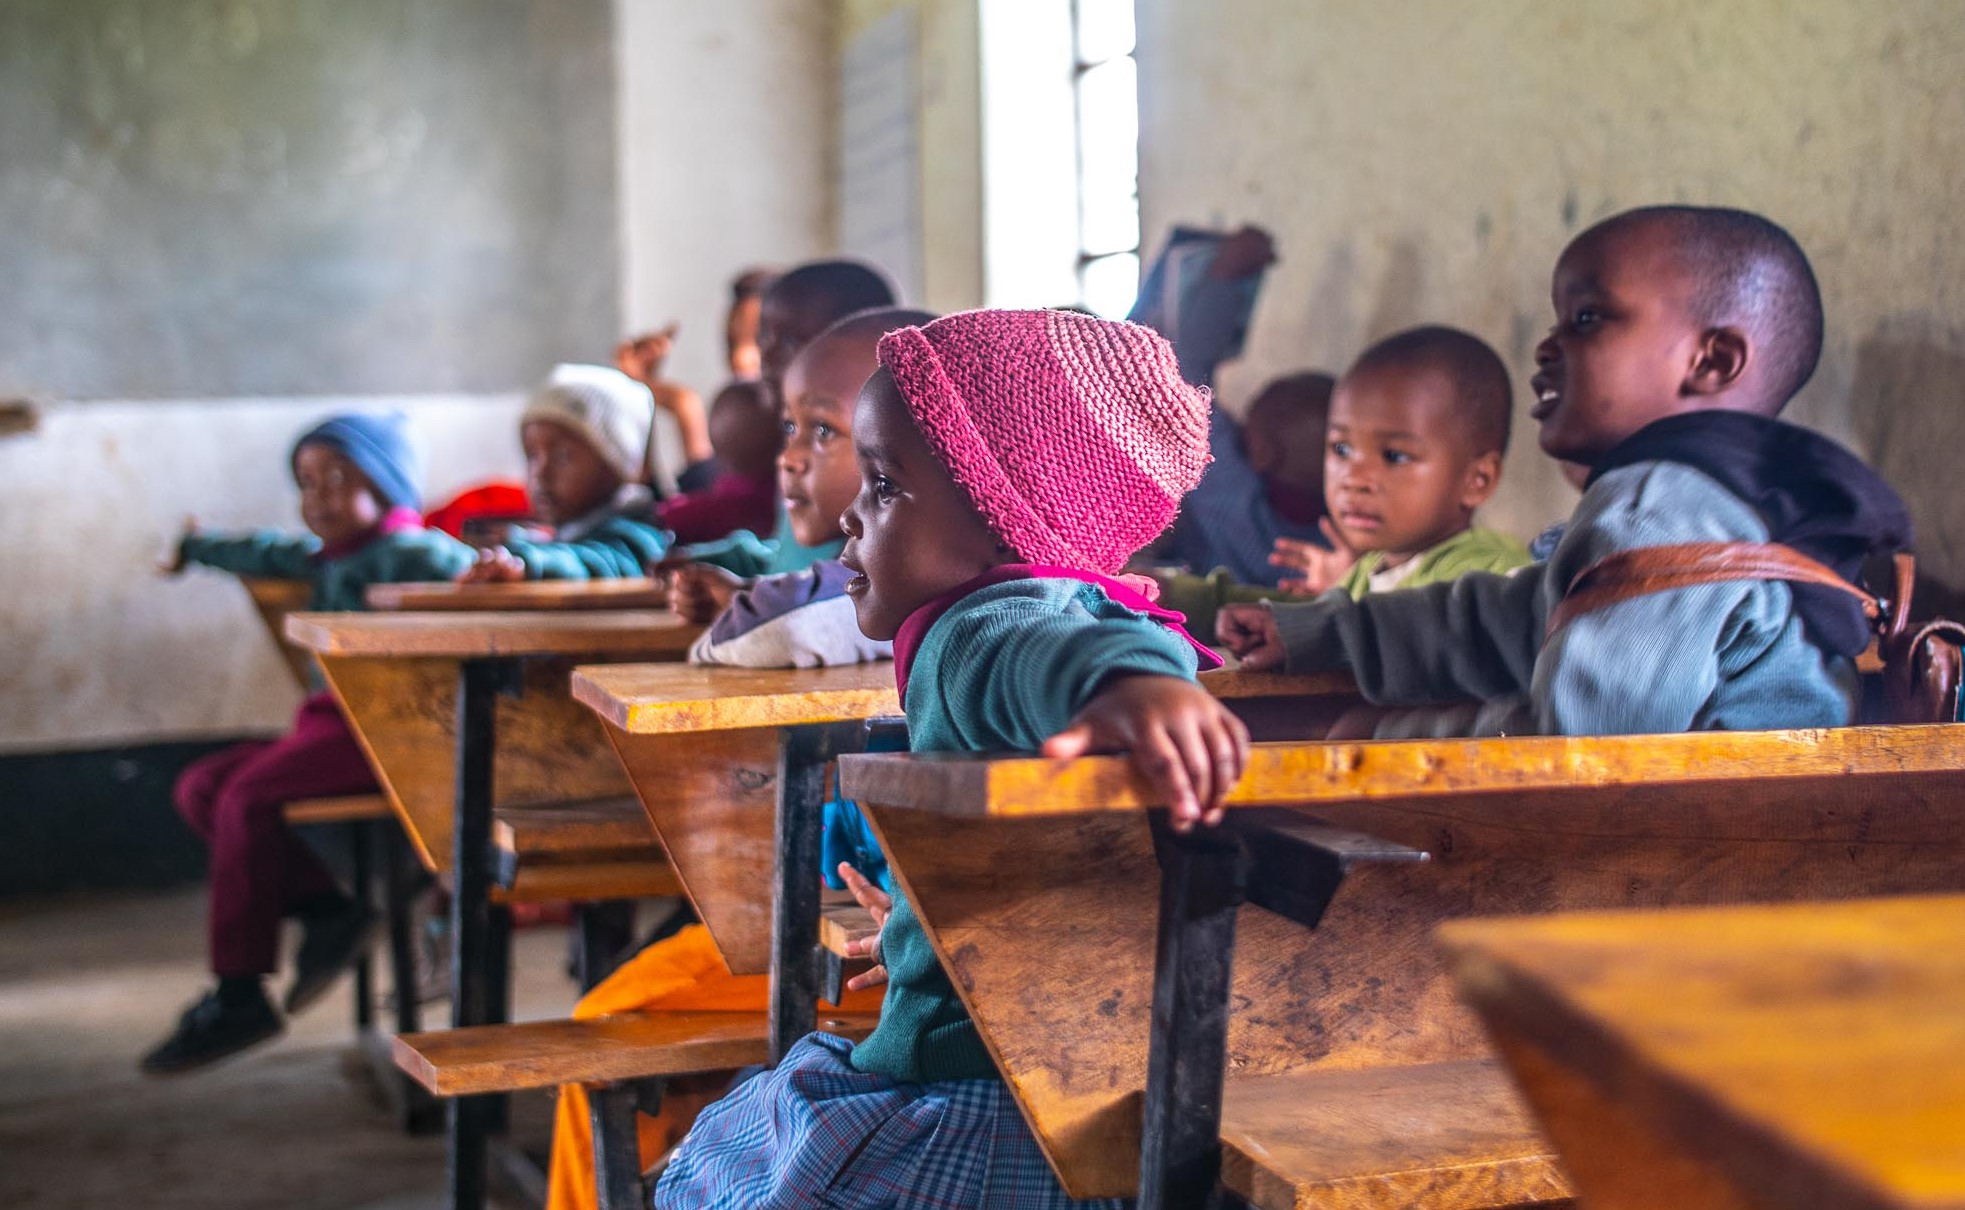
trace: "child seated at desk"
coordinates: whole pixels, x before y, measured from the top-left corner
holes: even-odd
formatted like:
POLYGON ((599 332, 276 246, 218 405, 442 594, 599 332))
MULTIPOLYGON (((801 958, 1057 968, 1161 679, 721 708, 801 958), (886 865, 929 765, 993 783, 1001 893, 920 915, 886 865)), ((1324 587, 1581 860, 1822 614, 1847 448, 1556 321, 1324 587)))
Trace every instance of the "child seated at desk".
MULTIPOLYGON (((829 260, 801 264, 772 281, 765 289, 760 304, 757 331, 761 380, 748 389, 762 387, 775 410, 784 396, 784 377, 793 359, 813 338, 838 321, 861 311, 895 307, 897 300, 892 285, 872 266, 853 260, 829 260)), ((832 538, 813 546, 801 545, 791 531, 788 514, 781 507, 774 528, 768 523, 753 530, 740 530, 720 542, 699 543, 677 550, 670 564, 699 563, 722 568, 735 579, 801 570, 819 559, 836 557, 840 539, 832 538), (758 536, 769 528, 770 537, 758 536)), ((717 608, 727 603, 736 585, 727 581, 721 585, 717 608)))
POLYGON ((1509 536, 1474 525, 1475 512, 1498 487, 1510 431, 1513 389, 1499 356, 1475 336, 1452 328, 1429 325, 1390 336, 1363 353, 1336 386, 1331 402, 1324 471, 1329 549, 1298 544, 1294 566, 1307 577, 1268 591, 1226 586, 1217 578, 1170 577, 1162 581, 1168 605, 1187 614, 1196 626, 1210 633, 1219 607, 1255 590, 1267 599, 1338 587, 1354 599, 1400 586, 1413 587, 1450 580, 1469 571, 1507 572, 1531 561, 1525 546, 1509 536))
MULTIPOLYGON (((140 1066, 147 1075, 175 1074, 202 1067, 280 1034, 284 1024, 262 986, 277 966, 280 921, 297 916, 305 932, 283 1008, 291 1016, 317 1000, 362 949, 372 921, 367 907, 343 893, 318 857, 286 827, 281 808, 293 800, 377 792, 376 778, 331 695, 323 688, 304 699, 289 733, 277 741, 240 743, 188 766, 174 787, 174 802, 187 823, 210 847, 209 954, 218 985, 191 1005, 170 1037, 147 1053, 140 1066)), ((366 589, 373 584, 451 578, 471 562, 472 550, 444 533, 422 527, 419 464, 404 416, 350 415, 333 417, 303 435, 292 450, 291 467, 301 494, 301 512, 310 537, 272 532, 222 536, 189 528, 164 568, 172 574, 195 562, 242 575, 309 581, 313 610, 364 610, 366 589)))
POLYGON ((1351 600, 1335 594, 1304 604, 1229 607, 1219 633, 1250 667, 1313 671, 1348 667, 1373 704, 1429 709, 1388 715, 1377 734, 1606 734, 1834 726, 1852 723, 1860 698, 1854 660, 1870 636, 1859 605, 1832 590, 1768 579, 1705 583, 1634 596, 1565 618, 1557 611, 1580 574, 1616 552, 1689 543, 1783 543, 1854 579, 1866 557, 1907 545, 1911 529, 1902 501, 1876 474, 1838 444, 1775 418, 1815 370, 1824 318, 1817 284, 1804 252, 1785 230, 1758 215, 1729 209, 1663 205, 1618 214, 1583 233, 1563 251, 1553 275, 1554 328, 1537 348, 1534 415, 1546 453, 1591 468, 1585 492, 1549 559, 1507 577, 1474 573, 1451 583, 1351 600), (1467 698, 1480 704, 1464 711, 1431 708, 1467 698))
MULTIPOLYGON (((1178 828, 1213 817, 1247 760, 1247 732, 1192 677, 1212 655, 1150 601, 1151 581, 1115 579, 1126 561, 1165 527, 1206 463, 1208 392, 1183 383, 1168 344, 1143 327, 1060 312, 976 311, 888 334, 878 345, 881 368, 859 395, 853 435, 863 486, 845 516, 847 588, 868 637, 893 640, 913 751, 1041 750, 1058 759, 1122 745, 1173 805, 1178 828)), ((705 1111, 667 1165, 654 1197, 656 1207, 1076 1207, 1058 1184, 903 896, 895 895, 878 946, 888 983, 877 1030, 859 1046, 820 1032, 798 1042, 779 1064, 705 1111)))

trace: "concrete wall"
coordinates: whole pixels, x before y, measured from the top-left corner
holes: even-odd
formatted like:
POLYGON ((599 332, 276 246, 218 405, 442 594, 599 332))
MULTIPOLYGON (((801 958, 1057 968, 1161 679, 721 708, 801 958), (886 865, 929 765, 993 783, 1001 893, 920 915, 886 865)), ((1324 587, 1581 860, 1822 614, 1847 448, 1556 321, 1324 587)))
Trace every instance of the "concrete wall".
POLYGON ((924 297, 905 299, 906 303, 945 312, 982 306, 984 294, 981 36, 977 0, 840 0, 839 46, 898 7, 917 10, 919 45, 919 138, 924 297))
MULTIPOLYGON (((277 729, 285 723, 296 694, 240 588, 211 572, 160 583, 151 564, 187 513, 210 525, 298 524, 296 500, 284 470, 287 444, 304 425, 335 408, 401 406, 410 411, 432 453, 430 492, 438 497, 476 478, 517 473, 516 397, 231 399, 72 403, 45 400, 39 429, 0 442, 0 751, 56 750, 132 741, 277 729)), ((681 320, 684 335, 673 369, 706 391, 721 381, 723 291, 732 272, 755 259, 789 261, 826 251, 832 238, 827 174, 832 50, 831 6, 800 0, 618 0, 621 169, 626 257, 624 314, 631 327, 681 320)))
POLYGON ((1954 3, 1639 0, 1612 6, 1552 0, 1417 0, 1385 6, 1354 0, 1141 0, 1142 201, 1149 244, 1174 221, 1261 222, 1277 235, 1282 257, 1265 294, 1245 362, 1224 380, 1234 403, 1269 375, 1302 365, 1338 369, 1373 338, 1422 320, 1469 327, 1497 346, 1515 374, 1521 410, 1516 445, 1490 520, 1526 536, 1574 501, 1536 446, 1526 410, 1532 346, 1551 321, 1548 276, 1566 239, 1596 218, 1634 205, 1671 200, 1750 207, 1788 225, 1811 254, 1825 291, 1830 337, 1821 370, 1788 414, 1850 443, 1888 474, 1913 505, 1924 566, 1954 586, 1965 581, 1965 496, 1954 483, 1965 441, 1965 250, 1950 236, 1965 201, 1965 26, 1954 3))

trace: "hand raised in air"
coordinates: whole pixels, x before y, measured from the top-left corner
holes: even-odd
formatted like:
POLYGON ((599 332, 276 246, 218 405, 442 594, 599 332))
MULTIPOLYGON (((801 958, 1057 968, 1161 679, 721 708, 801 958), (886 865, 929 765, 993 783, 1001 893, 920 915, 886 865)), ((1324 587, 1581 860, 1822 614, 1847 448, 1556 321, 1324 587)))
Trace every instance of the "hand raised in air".
POLYGON ((1325 517, 1319 521, 1319 527, 1329 543, 1328 549, 1304 541, 1283 537, 1276 538, 1268 563, 1296 574, 1281 581, 1279 587, 1287 594, 1304 596, 1317 595, 1339 584, 1358 559, 1358 552, 1347 544, 1329 518, 1325 517))
POLYGON ((1066 728, 1043 745, 1043 756, 1068 760, 1093 752, 1126 751, 1135 770, 1150 783, 1157 796, 1169 805, 1174 828, 1185 833, 1198 822, 1212 825, 1220 821, 1223 802, 1246 768, 1250 740, 1245 726, 1204 689, 1182 678, 1154 675, 1132 675, 1109 681, 1066 728))

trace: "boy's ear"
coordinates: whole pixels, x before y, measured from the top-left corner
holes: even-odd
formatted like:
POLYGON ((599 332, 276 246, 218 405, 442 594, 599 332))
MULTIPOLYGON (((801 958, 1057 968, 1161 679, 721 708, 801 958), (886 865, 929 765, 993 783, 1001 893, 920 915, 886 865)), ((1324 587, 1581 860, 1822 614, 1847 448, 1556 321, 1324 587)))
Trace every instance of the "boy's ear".
POLYGON ((1502 455, 1497 451, 1490 451, 1475 458, 1468 466, 1464 479, 1460 502, 1462 507, 1470 512, 1476 510, 1488 500, 1497 488, 1501 477, 1502 455))
POLYGON ((1745 372, 1751 353, 1750 342, 1745 334, 1734 327, 1711 328, 1702 334, 1694 359, 1682 388, 1685 395, 1708 396, 1720 394, 1737 382, 1745 372))

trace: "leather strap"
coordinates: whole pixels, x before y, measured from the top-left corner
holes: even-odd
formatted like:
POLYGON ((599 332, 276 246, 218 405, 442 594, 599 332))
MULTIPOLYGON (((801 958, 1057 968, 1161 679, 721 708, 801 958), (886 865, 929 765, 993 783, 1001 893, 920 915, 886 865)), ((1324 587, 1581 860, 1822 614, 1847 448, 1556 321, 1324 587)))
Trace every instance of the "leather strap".
POLYGON ((1576 617, 1641 595, 1706 584, 1753 580, 1775 580, 1819 586, 1845 592, 1861 602, 1865 616, 1873 622, 1884 616, 1884 604, 1824 565, 1784 545, 1769 543, 1711 543, 1690 543, 1632 549, 1608 556, 1576 575, 1550 619, 1545 636, 1552 636, 1576 617))

